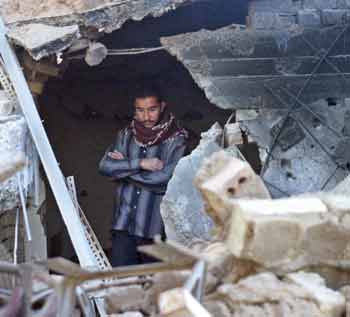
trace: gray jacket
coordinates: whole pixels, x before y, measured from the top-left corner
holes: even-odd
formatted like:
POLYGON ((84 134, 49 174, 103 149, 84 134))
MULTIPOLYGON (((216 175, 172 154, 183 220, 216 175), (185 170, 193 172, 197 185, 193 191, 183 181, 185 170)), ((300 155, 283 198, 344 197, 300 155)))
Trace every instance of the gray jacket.
POLYGON ((116 190, 116 195, 113 226, 113 230, 125 230, 133 235, 146 238, 151 238, 158 234, 164 234, 164 228, 160 213, 160 204, 168 183, 179 160, 184 154, 186 146, 185 137, 180 135, 168 139, 160 144, 148 147, 141 146, 136 142, 130 129, 126 128, 118 133, 115 143, 107 150, 100 163, 99 170, 102 175, 107 176, 120 183, 116 190), (151 172, 140 169, 140 161, 144 158, 158 158, 164 162, 164 167, 161 171, 151 172), (119 151, 124 155, 125 159, 117 160, 108 157, 107 154, 114 150, 119 151))

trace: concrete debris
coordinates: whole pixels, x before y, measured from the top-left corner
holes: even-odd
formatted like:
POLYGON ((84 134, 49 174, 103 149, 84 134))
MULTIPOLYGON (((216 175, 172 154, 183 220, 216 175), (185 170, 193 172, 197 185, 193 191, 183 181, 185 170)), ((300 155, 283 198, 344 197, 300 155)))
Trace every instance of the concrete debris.
POLYGON ((1 155, 0 166, 0 182, 2 182, 13 176, 13 175, 19 171, 25 166, 26 160, 25 156, 23 153, 19 153, 11 154, 7 153, 1 155))
POLYGON ((93 9, 93 8, 110 2, 109 0, 64 0, 60 1, 52 0, 37 1, 19 0, 2 0, 0 3, 1 4, 3 13, 7 21, 11 22, 21 20, 29 20, 35 18, 45 17, 50 16, 58 16, 71 14, 75 12, 93 9))
POLYGON ((21 24, 33 21, 45 22, 50 21, 50 24, 69 24, 73 21, 79 21, 82 25, 94 27, 97 29, 105 28, 108 33, 119 28, 128 20, 141 20, 147 16, 152 16, 156 17, 176 8, 181 5, 190 1, 182 0, 159 0, 150 2, 143 0, 136 3, 129 0, 125 1, 97 0, 45 0, 41 1, 37 0, 32 1, 28 0, 1 0, 0 5, 3 9, 6 21, 12 24, 16 23, 21 24))
POLYGON ((218 297, 222 297, 224 303, 226 303, 234 313, 230 316, 238 316, 242 317, 255 316, 267 316, 271 317, 276 316, 293 316, 297 317, 302 316, 342 316, 345 310, 345 297, 339 292, 333 291, 324 286, 324 281, 316 275, 301 272, 292 274, 281 281, 276 276, 271 273, 261 273, 242 280, 236 284, 224 284, 217 289, 218 297))
POLYGON ((110 289, 105 299, 108 314, 113 313, 127 311, 139 311, 143 306, 145 302, 145 296, 144 298, 145 293, 142 286, 138 286, 134 285, 134 286, 125 287, 121 288, 110 289))
POLYGON ((337 51, 342 54, 342 58, 349 55, 350 51, 341 49, 336 45, 328 57, 331 62, 337 64, 337 71, 326 63, 322 63, 315 72, 315 65, 320 59, 316 53, 320 50, 327 51, 337 37, 343 30, 341 26, 308 29, 297 25, 293 28, 272 30, 238 29, 232 26, 213 31, 202 30, 197 32, 178 35, 161 39, 162 43, 169 52, 178 58, 189 71, 196 82, 204 91, 208 99, 217 106, 224 109, 246 109, 277 108, 286 107, 281 100, 294 109, 297 105, 295 98, 307 79, 313 74, 312 78, 298 99, 304 103, 310 103, 331 97, 344 98, 350 96, 350 91, 347 85, 349 79, 346 75, 340 83, 337 79, 340 73, 348 73, 348 67, 340 61, 336 55, 337 51), (288 94, 286 90, 293 95, 288 94))
POLYGON ((243 109, 238 109, 236 112, 236 122, 252 120, 257 118, 258 116, 258 110, 250 109, 247 110, 243 109))
MULTIPOLYGON (((200 239, 209 240, 211 235, 210 232, 213 227, 211 219, 206 215, 205 210, 200 192, 193 185, 196 173, 205 159, 221 149, 220 144, 222 143, 223 131, 219 124, 214 124, 207 132, 202 134, 200 143, 196 149, 189 155, 180 160, 168 185, 166 193, 161 204, 161 211, 167 235, 169 239, 188 245, 195 239, 200 239)), ((239 155, 237 148, 233 145, 226 149, 231 157, 239 155)), ((236 135, 236 129, 231 133, 230 129, 225 136, 231 140, 236 138, 231 135, 236 135)))
POLYGON ((350 187, 350 176, 347 176, 344 180, 337 185, 331 192, 335 194, 346 195, 347 195, 348 191, 348 190, 350 187))
POLYGON ((225 200, 235 198, 270 198, 270 195, 259 176, 254 172, 249 164, 238 159, 230 156, 224 150, 213 154, 210 158, 206 158, 203 163, 197 174, 195 183, 205 199, 208 213, 217 225, 224 225, 228 219, 227 209, 225 207, 225 200))
POLYGON ((178 58, 189 71, 196 82, 204 91, 208 99, 219 107, 235 109, 239 128, 258 144, 263 166, 262 177, 271 194, 275 198, 330 189, 347 176, 350 158, 349 150, 348 105, 349 87, 348 67, 338 59, 350 55, 350 51, 341 44, 341 38, 348 38, 350 28, 344 28, 349 19, 350 9, 348 1, 297 1, 261 0, 249 2, 248 28, 242 29, 231 26, 212 31, 204 30, 163 38, 161 42, 170 53, 178 58), (344 73, 340 81, 338 75, 344 73))
POLYGON ((66 49, 74 43, 80 36, 78 25, 65 26, 59 27, 38 23, 32 23, 26 25, 9 29, 8 35, 14 42, 16 44, 24 47, 27 51, 35 60, 39 60, 44 57, 53 54, 58 53, 66 49))
POLYGON ((230 123, 232 124, 227 124, 225 125, 224 134, 224 147, 228 147, 236 145, 243 144, 244 143, 242 135, 242 132, 239 123, 230 123))
MULTIPOLYGON (((227 187, 235 176, 241 177, 237 171, 244 166, 243 162, 219 152, 214 154, 204 165, 206 171, 211 165, 214 173, 205 178, 205 182, 199 182, 198 185, 205 199, 208 213, 219 227, 219 237, 226 241, 227 248, 238 258, 252 261, 268 269, 276 272, 283 273, 299 270, 311 266, 328 266, 349 269, 348 240, 349 223, 348 219, 350 202, 346 196, 326 195, 312 195, 296 197, 285 199, 257 199, 261 193, 257 186, 249 183, 252 176, 245 176, 249 190, 248 194, 244 191, 240 192, 240 186, 244 187, 245 183, 233 182, 236 186, 234 192, 237 196, 231 194, 227 187)), ((199 171, 199 177, 203 179, 203 171, 199 171)))
POLYGON ((5 116, 7 116, 11 115, 14 109, 14 105, 9 99, 6 95, 6 94, 4 90, 0 90, 0 117, 5 116))
MULTIPOLYGON (((281 281, 276 276, 271 273, 262 273, 243 279, 236 284, 224 284, 218 287, 215 293, 203 300, 203 306, 214 316, 260 317, 263 316, 269 317, 292 316, 298 317, 303 316, 309 316, 340 317, 344 313, 346 304, 344 296, 339 292, 333 291, 327 288, 321 278, 314 274, 300 272, 288 276, 281 281)), ((192 316, 185 305, 185 294, 183 290, 179 288, 175 288, 160 295, 159 302, 159 308, 162 316, 192 316)))
POLYGON ((215 124, 207 133, 203 134, 199 146, 188 156, 181 159, 175 169, 173 176, 168 185, 166 193, 161 204, 161 212, 165 226, 165 230, 168 238, 182 243, 187 245, 194 239, 199 239, 210 240, 210 231, 213 226, 211 219, 206 214, 202 199, 200 193, 193 185, 193 181, 199 167, 205 158, 220 149, 218 142, 222 134, 222 128, 215 124))
POLYGON ((153 283, 151 287, 147 291, 145 297, 145 305, 144 310, 149 309, 151 307, 155 308, 157 306, 157 302, 160 294, 170 289, 183 286, 185 282, 189 276, 190 272, 188 271, 178 271, 176 272, 158 273, 154 275, 153 279, 153 283))
MULTIPOLYGON (((236 122, 227 124, 223 130, 217 123, 207 132, 202 134, 199 146, 178 163, 161 206, 168 241, 155 240, 155 244, 141 247, 140 251, 158 258, 162 262, 100 271, 90 271, 62 258, 48 260, 46 269, 31 264, 17 265, 0 262, 0 271, 16 275, 21 284, 17 288, 0 293, 7 312, 13 315, 15 310, 32 311, 31 288, 36 290, 39 279, 50 293, 34 292, 35 298, 44 302, 45 313, 40 308, 37 314, 69 316, 86 311, 89 307, 81 298, 103 298, 106 311, 110 316, 127 317, 159 316, 178 317, 193 316, 193 309, 219 317, 335 317, 350 316, 350 200, 349 196, 350 142, 350 115, 349 48, 345 40, 338 43, 336 39, 346 39, 350 31, 344 24, 349 22, 350 2, 343 0, 307 0, 303 1, 281 0, 250 1, 248 29, 232 26, 213 31, 204 30, 162 39, 162 44, 183 63, 210 100, 220 107, 236 110, 236 122), (263 168, 258 176, 235 145, 245 146, 252 140, 257 143, 263 168), (47 273, 53 271, 63 276, 57 277, 47 273)), ((10 37, 36 60, 70 48, 72 52, 88 47, 85 60, 91 66, 100 64, 107 57, 107 48, 96 40, 100 33, 119 29, 128 19, 139 20, 149 15, 158 16, 190 0, 125 1, 120 3, 101 1, 67 1, 45 0, 40 6, 35 2, 3 1, 6 10, 27 10, 27 21, 10 25, 10 37), (79 37, 82 30, 95 29, 94 40, 79 37)), ((0 148, 14 155, 10 158, 3 156, 0 162, 0 211, 18 207, 18 184, 12 176, 27 163, 28 167, 19 174, 27 193, 32 185, 31 152, 25 122, 21 116, 10 116, 13 110, 6 97, 0 94, 0 125, 0 148)), ((24 60, 24 64, 32 72, 57 77, 60 70, 48 62, 40 64, 24 60)), ((20 18, 12 12, 11 20, 20 18)))
POLYGON ((81 31, 88 40, 94 40, 98 37, 103 36, 104 32, 109 33, 122 27, 127 21, 132 20, 139 21, 149 16, 158 17, 187 3, 193 0, 163 0, 149 1, 145 0, 139 1, 83 0, 76 0, 72 1, 62 0, 47 0, 41 1, 37 0, 33 1, 29 0, 0 0, 0 6, 10 29, 10 37, 19 45, 23 47, 37 60, 45 56, 58 53, 74 44, 78 39, 78 33, 65 27, 78 29, 77 22, 81 31), (35 43, 35 48, 29 48, 35 43), (63 36, 66 31, 69 34, 63 36), (40 42, 36 42, 39 36, 40 42), (51 25, 52 29, 47 30, 51 25))
MULTIPOLYGON (((0 148, 2 153, 6 153, 13 156, 17 153, 26 153, 27 159, 29 163, 26 169, 21 170, 21 178, 23 182, 23 187, 27 190, 32 183, 34 174, 33 166, 33 162, 30 160, 32 151, 30 143, 27 138, 27 127, 24 119, 22 116, 15 115, 7 117, 2 117, 0 120, 0 148)), ((12 209, 17 206, 19 202, 17 178, 13 176, 0 184, 0 212, 12 209)), ((13 172, 22 166, 22 158, 18 157, 18 164, 15 165, 13 172)))
POLYGON ((296 273, 292 273, 287 275, 285 279, 286 281, 294 283, 300 286, 312 295, 312 298, 317 304, 322 313, 328 316, 341 316, 344 311, 344 307, 346 299, 342 293, 334 291, 328 288, 327 287, 324 279, 322 279, 319 275, 311 273, 300 272, 296 273))
POLYGON ((91 43, 88 48, 86 52, 85 61, 89 66, 96 66, 100 64, 106 58, 108 53, 108 49, 101 43, 91 43))

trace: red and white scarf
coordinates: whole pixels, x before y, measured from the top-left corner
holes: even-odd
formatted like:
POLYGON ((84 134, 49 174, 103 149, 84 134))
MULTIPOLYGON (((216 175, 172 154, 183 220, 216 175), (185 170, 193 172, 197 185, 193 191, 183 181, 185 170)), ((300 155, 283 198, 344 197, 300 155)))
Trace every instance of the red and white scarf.
POLYGON ((174 137, 178 135, 182 135, 187 138, 188 133, 184 128, 179 127, 173 114, 165 108, 162 113, 158 124, 151 128, 147 128, 140 122, 134 119, 130 126, 137 142, 141 145, 146 147, 154 145, 161 143, 169 138, 174 137))

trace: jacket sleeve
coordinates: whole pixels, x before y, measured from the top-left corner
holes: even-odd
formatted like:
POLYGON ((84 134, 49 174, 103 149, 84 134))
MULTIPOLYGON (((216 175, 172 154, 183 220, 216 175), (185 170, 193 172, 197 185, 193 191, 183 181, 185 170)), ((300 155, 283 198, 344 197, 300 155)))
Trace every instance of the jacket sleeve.
POLYGON ((145 185, 161 185, 166 186, 170 179, 178 162, 185 153, 186 145, 184 137, 180 136, 182 137, 178 137, 172 141, 169 146, 168 151, 167 159, 162 170, 153 172, 149 171, 142 171, 129 176, 130 179, 145 185))
POLYGON ((126 135, 123 131, 119 132, 115 143, 108 148, 102 159, 99 164, 99 172, 103 175, 115 179, 119 179, 124 178, 137 173, 140 171, 140 159, 132 159, 130 160, 126 158, 121 160, 116 160, 109 157, 108 153, 115 150, 121 152, 125 157, 127 152, 126 145, 127 147, 126 140, 126 135))

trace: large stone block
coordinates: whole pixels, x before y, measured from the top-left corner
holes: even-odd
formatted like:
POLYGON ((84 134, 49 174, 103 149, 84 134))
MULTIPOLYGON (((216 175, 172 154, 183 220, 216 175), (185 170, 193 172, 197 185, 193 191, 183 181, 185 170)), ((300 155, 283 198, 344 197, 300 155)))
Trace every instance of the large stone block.
POLYGON ((211 235, 210 232, 213 226, 212 220, 206 214, 203 201, 200 193, 193 184, 196 173, 205 158, 209 157, 213 153, 220 150, 219 144, 222 133, 222 128, 218 125, 214 125, 209 131, 202 135, 201 141, 198 147, 189 155, 181 159, 175 169, 173 176, 168 185, 167 191, 161 203, 161 212, 165 226, 165 230, 168 238, 188 245, 194 239, 202 239, 209 240, 211 235))
MULTIPOLYGON (((213 316, 254 317, 299 317, 304 316, 311 317, 342 317, 346 309, 346 304, 345 297, 342 293, 334 291, 326 287, 323 279, 316 274, 299 272, 289 275, 281 280, 272 273, 262 273, 250 276, 242 280, 235 284, 223 284, 218 287, 214 296, 209 296, 205 298, 202 304, 213 316)), ((162 316, 180 317, 188 317, 192 316, 188 308, 185 294, 183 290, 179 288, 175 288, 161 294, 159 301, 159 309, 162 316)))
POLYGON ((207 158, 197 174, 195 183, 205 199, 206 203, 207 211, 217 225, 223 226, 226 222, 230 213, 226 208, 225 199, 246 197, 247 198, 270 198, 269 193, 259 176, 256 174, 248 163, 236 158, 231 157, 224 151, 220 151, 207 158))
POLYGON ((332 266, 338 268, 350 268, 350 199, 343 195, 319 193, 307 196, 299 196, 283 199, 254 199, 258 197, 264 197, 267 192, 261 180, 242 161, 228 157, 225 153, 219 152, 214 154, 207 160, 198 174, 196 183, 202 193, 206 203, 207 211, 218 227, 218 236, 225 241, 227 247, 236 258, 252 261, 265 268, 277 272, 283 273, 313 266, 318 267, 332 266))
MULTIPOLYGON (((226 238, 227 246, 236 257, 252 260, 268 268, 282 269, 284 265, 288 266, 294 261, 301 261, 300 266, 310 264, 306 261, 302 261, 308 252, 320 254, 317 250, 325 240, 321 237, 317 237, 318 229, 323 230, 330 224, 323 220, 328 211, 326 206, 320 199, 314 198, 290 198, 292 199, 269 200, 236 200, 227 201, 226 206, 227 210, 231 210, 231 223, 226 238), (307 246, 307 250, 303 249, 307 246)), ((322 253, 326 249, 322 248, 322 253)))
POLYGON ((232 316, 238 317, 259 317, 263 316, 270 317, 298 317, 302 316, 327 317, 340 317, 345 311, 345 298, 340 292, 336 292, 326 287, 323 280, 315 274, 309 274, 301 272, 289 275, 282 281, 270 273, 263 273, 252 276, 242 280, 236 284, 225 284, 220 286, 217 292, 226 304, 231 308, 232 316))
POLYGON ((322 195, 319 197, 295 197, 287 199, 263 200, 246 200, 240 199, 227 201, 226 210, 231 210, 231 218, 229 228, 225 230, 226 234, 225 239, 227 246, 236 257, 253 261, 270 270, 281 273, 289 272, 304 268, 315 267, 332 267, 344 269, 350 269, 350 220, 349 198, 333 195, 322 195))

